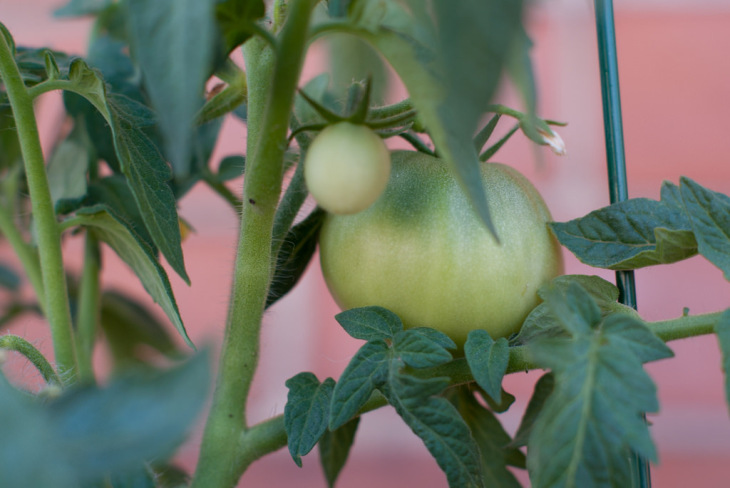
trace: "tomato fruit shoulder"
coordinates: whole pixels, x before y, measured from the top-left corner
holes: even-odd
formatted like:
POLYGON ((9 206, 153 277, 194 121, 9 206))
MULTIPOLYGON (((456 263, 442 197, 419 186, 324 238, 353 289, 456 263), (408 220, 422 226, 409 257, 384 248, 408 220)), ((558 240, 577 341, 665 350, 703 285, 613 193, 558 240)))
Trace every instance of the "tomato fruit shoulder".
POLYGON ((515 169, 498 163, 481 163, 481 173, 493 222, 500 240, 499 244, 482 223, 443 161, 417 152, 401 151, 392 153, 392 171, 388 185, 381 197, 369 209, 354 215, 327 215, 319 237, 321 266, 328 288, 341 309, 375 305, 386 307, 400 316, 406 327, 426 326, 441 330, 461 346, 472 329, 485 329, 494 338, 505 337, 517 332, 529 312, 539 303, 538 288, 563 272, 561 248, 546 225, 551 219, 547 206, 533 185, 515 169))

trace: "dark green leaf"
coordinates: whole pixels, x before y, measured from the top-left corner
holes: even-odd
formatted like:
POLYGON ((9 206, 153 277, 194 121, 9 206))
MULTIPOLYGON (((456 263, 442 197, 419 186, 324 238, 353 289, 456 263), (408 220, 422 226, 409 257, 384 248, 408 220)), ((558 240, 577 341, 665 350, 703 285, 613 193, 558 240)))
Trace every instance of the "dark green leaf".
POLYGON ((228 156, 221 160, 218 170, 217 176, 222 181, 228 181, 240 177, 244 174, 246 158, 240 154, 235 156, 228 156))
POLYGON ((453 405, 443 397, 435 396, 443 391, 449 383, 447 378, 420 379, 391 370, 387 384, 380 389, 404 421, 424 443, 447 477, 450 487, 457 488, 484 487, 478 446, 471 435, 469 428, 453 405))
POLYGON ((94 157, 93 150, 85 130, 85 126, 77 123, 69 135, 55 147, 47 167, 50 192, 55 205, 62 199, 79 199, 86 195, 87 189, 86 173, 94 157))
POLYGON ((433 329, 423 328, 414 328, 398 332, 395 336, 393 343, 393 353, 401 359, 405 364, 414 368, 425 368, 438 366, 447 363, 452 359, 452 355, 447 349, 455 349, 456 345, 444 334, 433 329))
POLYGON ((730 409, 730 309, 727 309, 721 316, 715 325, 715 331, 722 356, 722 365, 725 376, 725 386, 726 402, 729 409, 730 409))
POLYGON ((323 73, 309 81, 296 95, 294 105, 294 114, 300 126, 312 125, 316 123, 323 122, 323 118, 319 116, 317 112, 302 94, 306 94, 311 98, 315 100, 322 100, 325 106, 331 110, 335 110, 335 108, 326 103, 328 86, 330 81, 328 73, 323 73))
POLYGON ((522 488, 520 484, 515 477, 507 468, 507 457, 525 458, 523 454, 517 449, 513 447, 506 447, 510 444, 511 438, 493 413, 481 405, 467 388, 460 388, 453 402, 469 428, 474 439, 479 447, 482 471, 485 486, 497 488, 522 488))
POLYGON ((335 430, 325 432, 321 438, 319 444, 320 461, 329 487, 333 488, 340 473, 345 464, 355 437, 356 432, 360 421, 360 416, 351 420, 335 430))
POLYGON ((697 246, 690 221, 686 214, 671 203, 665 203, 643 198, 637 198, 618 203, 592 212, 587 216, 564 223, 550 223, 551 228, 560 242, 565 246, 583 262, 592 266, 616 270, 627 269, 634 269, 657 264, 667 264, 691 257, 697 253, 697 246))
POLYGON ((241 45, 253 34, 256 20, 264 16, 265 12, 265 4, 263 0, 218 0, 215 6, 215 18, 218 24, 219 34, 223 40, 224 50, 227 54, 237 47, 241 45))
POLYGON ((180 357, 181 353, 161 322, 148 310, 138 302, 131 298, 120 293, 112 291, 105 291, 101 299, 100 324, 108 341, 117 370, 150 359, 144 355, 146 348, 140 348, 139 345, 145 345, 172 359, 180 357))
POLYGON ((501 392, 501 398, 499 402, 495 402, 493 398, 477 385, 474 388, 475 392, 479 393, 482 398, 493 412, 498 413, 506 412, 514 403, 516 399, 515 396, 503 389, 501 392))
POLYGON ((277 255, 277 265, 266 302, 266 307, 270 306, 288 293, 296 285, 306 269, 317 247, 317 238, 326 213, 321 209, 317 208, 306 218, 289 231, 277 255))
MULTIPOLYGON (((109 482, 112 488, 157 488, 154 477, 154 475, 146 465, 144 465, 133 471, 128 471, 121 474, 112 475, 109 482)), ((100 488, 99 484, 95 484, 94 488, 100 488)))
POLYGON ((509 346, 506 338, 500 338, 495 342, 487 331, 478 329, 469 332, 464 348, 465 356, 475 380, 480 387, 497 403, 501 402, 502 380, 509 362, 509 346))
POLYGON ((223 87, 209 99, 204 104, 196 116, 196 124, 202 124, 223 116, 235 110, 240 106, 244 106, 247 99, 246 75, 241 71, 231 83, 223 87))
POLYGON ((491 136, 498 123, 501 116, 500 114, 495 114, 489 121, 479 132, 474 138, 474 142, 475 148, 479 153, 491 136))
POLYGON ((355 338, 368 341, 377 340, 392 340, 398 332, 403 331, 403 325, 399 317, 392 312, 384 308, 376 306, 371 306, 348 310, 337 314, 335 317, 338 322, 346 331, 351 336, 355 338))
POLYGON ((190 477, 184 470, 174 465, 169 464, 161 466, 153 466, 152 468, 154 472, 157 485, 157 488, 185 488, 189 486, 190 482, 190 477))
POLYGON ((188 345, 194 347, 186 332, 166 273, 149 248, 134 232, 126 223, 118 219, 101 204, 93 207, 82 209, 77 212, 78 224, 87 227, 99 240, 107 243, 132 269, 138 277, 151 297, 160 305, 188 345))
POLYGON ((381 4, 368 10, 369 2, 354 4, 363 8, 351 16, 364 27, 360 34, 383 53, 405 84, 414 105, 441 155, 451 166, 455 175, 486 225, 493 230, 484 192, 479 176, 478 157, 472 141, 479 120, 493 97, 508 59, 514 54, 516 39, 524 35, 521 23, 522 2, 517 0, 497 0, 491 1, 471 0, 459 2, 459 8, 454 8, 452 3, 444 0, 429 3, 418 0, 411 0, 402 6, 393 2, 386 3, 388 10, 383 9, 381 4))
POLYGON ((308 454, 326 431, 329 421, 330 405, 335 384, 334 380, 327 378, 321 385, 315 374, 303 372, 286 381, 286 385, 289 390, 284 413, 284 419, 287 435, 289 452, 297 465, 302 467, 301 456, 308 454))
POLYGON ((208 354, 200 354, 184 364, 168 371, 117 377, 104 389, 88 387, 70 391, 48 406, 48 412, 58 444, 63 447, 56 453, 68 460, 82 480, 96 480, 110 473, 122 473, 137 466, 144 461, 163 459, 171 454, 189 431, 193 421, 204 404, 209 383, 208 354))
POLYGON ((130 30, 130 46, 143 74, 146 88, 158 117, 160 127, 165 139, 165 152, 169 157, 176 176, 185 176, 190 172, 189 162, 192 149, 190 143, 195 115, 201 106, 204 86, 212 70, 215 36, 214 12, 216 0, 129 0, 128 5, 128 22, 130 30))
POLYGON ((330 430, 335 430, 351 420, 368 400, 375 389, 386 382, 391 354, 387 344, 380 339, 367 343, 361 347, 352 359, 342 374, 334 389, 331 406, 329 426, 330 430))
POLYGON ((697 243, 699 253, 723 271, 725 278, 730 281, 730 197, 707 189, 686 177, 681 177, 680 191, 683 202, 688 213, 697 243))
POLYGON ((547 294, 546 301, 571 337, 542 338, 527 344, 529 357, 540 367, 551 369, 555 377, 554 387, 532 427, 528 442, 529 457, 527 463, 533 486, 628 486, 630 477, 629 454, 632 450, 652 461, 656 461, 656 452, 642 413, 658 411, 655 385, 642 367, 642 360, 669 356, 672 352, 656 338, 643 323, 624 314, 613 314, 603 319, 596 315, 597 303, 574 282, 565 294, 553 292, 547 294))
POLYGON ((533 393, 531 397, 511 445, 518 447, 526 446, 533 426, 539 415, 547 399, 552 392, 554 387, 554 377, 552 373, 546 373, 536 382, 533 393))

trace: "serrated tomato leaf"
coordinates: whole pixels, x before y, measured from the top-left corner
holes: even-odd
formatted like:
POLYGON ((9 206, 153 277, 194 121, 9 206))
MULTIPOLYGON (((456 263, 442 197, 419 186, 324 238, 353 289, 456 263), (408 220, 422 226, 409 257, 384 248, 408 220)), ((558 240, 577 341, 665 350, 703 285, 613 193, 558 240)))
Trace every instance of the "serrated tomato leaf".
POLYGON ((519 459, 524 463, 524 454, 515 447, 509 447, 511 439, 495 415, 491 411, 480 404, 468 388, 460 388, 452 399, 461 416, 469 427, 470 431, 479 448, 484 485, 493 488, 518 488, 522 486, 515 477, 507 468, 507 457, 519 459))
POLYGON ((78 224, 85 227, 101 241, 107 243, 136 274, 151 297, 159 304, 185 341, 190 347, 194 347, 184 327, 167 274, 155 257, 148 245, 136 235, 126 222, 117 218, 103 204, 77 210, 76 217, 78 224))
POLYGON ((554 389, 545 402, 529 433, 527 466, 535 488, 551 486, 625 486, 630 476, 628 453, 632 450, 652 461, 656 461, 656 451, 642 414, 657 411, 658 403, 655 385, 642 366, 642 361, 671 356, 671 352, 641 321, 625 314, 611 314, 604 318, 595 314, 598 304, 574 282, 565 293, 548 293, 546 301, 568 332, 568 336, 544 338, 527 344, 528 355, 537 365, 551 370, 555 378, 554 389))
POLYGON ((301 457, 310 452, 326 431, 329 420, 330 405, 335 384, 334 379, 328 378, 321 383, 314 374, 307 372, 302 372, 286 381, 286 385, 289 391, 284 412, 284 422, 287 435, 289 452, 297 465, 302 466, 301 457))
POLYGON ((509 362, 509 346, 506 338, 500 338, 496 341, 492 339, 488 332, 484 330, 477 329, 469 332, 464 348, 466 360, 477 384, 497 403, 501 402, 502 389, 501 384, 509 362))
POLYGON ((438 366, 444 364, 452 359, 452 355, 447 349, 455 349, 456 345, 444 334, 434 329, 422 328, 413 328, 408 330, 400 331, 395 335, 393 343, 393 353, 397 356, 406 364, 414 368, 425 368, 438 366))
POLYGON ((349 335, 357 339, 370 341, 377 340, 393 340, 396 334, 404 329, 401 319, 394 313, 382 307, 373 306, 345 310, 334 317, 337 321, 345 330, 349 335))
POLYGON ((553 222, 550 227, 562 245, 566 247, 583 263, 596 267, 617 270, 635 269, 652 265, 673 263, 697 254, 697 246, 690 221, 684 211, 673 204, 644 198, 635 198, 596 210, 583 217, 563 223, 553 222))
POLYGON ((382 339, 365 343, 353 357, 343 372, 334 388, 331 404, 329 426, 330 430, 335 430, 354 417, 376 389, 387 381, 388 370, 391 352, 387 344, 382 339))
POLYGON ((345 464, 352 446, 360 420, 360 416, 349 421, 333 431, 327 430, 321 438, 319 444, 320 462, 329 487, 333 488, 340 473, 345 464))
POLYGON ((456 409, 446 398, 436 395, 442 392, 448 384, 448 378, 419 379, 402 373, 393 368, 389 376, 388 383, 380 389, 404 421, 423 442, 445 474, 451 488, 484 487, 478 446, 471 435, 469 428, 456 409))
POLYGON ((730 197, 705 188, 687 177, 682 177, 680 181, 680 193, 686 210, 689 215, 698 247, 699 253, 724 272, 725 279, 730 281, 730 197))

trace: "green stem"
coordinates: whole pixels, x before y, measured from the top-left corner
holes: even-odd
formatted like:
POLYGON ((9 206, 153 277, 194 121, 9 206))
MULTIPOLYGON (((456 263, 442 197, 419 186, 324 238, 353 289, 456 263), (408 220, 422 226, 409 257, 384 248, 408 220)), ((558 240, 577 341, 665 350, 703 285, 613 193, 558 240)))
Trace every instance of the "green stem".
POLYGON ((258 361, 260 326, 271 277, 271 245, 274 217, 283 181, 284 161, 289 121, 306 48, 309 20, 317 0, 299 0, 291 3, 288 20, 283 27, 280 36, 280 49, 274 61, 273 77, 266 77, 266 95, 261 123, 256 121, 258 88, 253 79, 249 79, 249 109, 253 106, 248 135, 253 151, 248 151, 241 224, 230 305, 219 365, 216 387, 202 441, 200 458, 192 486, 198 488, 215 488, 234 487, 241 475, 238 449, 240 436, 246 431, 246 402, 258 361))
POLYGON ((26 340, 21 337, 9 334, 0 337, 0 348, 17 352, 23 355, 30 363, 34 365, 41 374, 46 382, 61 385, 61 381, 51 365, 42 353, 26 340))
POLYGON ((45 311, 45 295, 39 260, 34 248, 25 241, 22 236, 13 219, 4 206, 0 205, 0 232, 9 242, 24 269, 30 283, 33 288, 42 311, 45 311))
POLYGON ((95 381, 93 365, 93 352, 97 327, 100 313, 100 253, 99 244, 95 236, 87 232, 85 239, 84 262, 79 289, 78 296, 76 331, 76 343, 79 365, 79 378, 82 382, 91 383, 95 381))
POLYGON ((72 330, 65 273, 62 258, 60 234, 50 193, 33 105, 33 100, 25 87, 9 46, 4 36, 0 36, 0 76, 3 80, 14 117, 25 167, 39 251, 40 267, 45 293, 45 308, 52 335, 55 357, 62 378, 67 381, 73 380, 77 369, 77 362, 72 330))
POLYGON ((648 325, 657 336, 665 342, 703 335, 711 334, 715 332, 715 325, 723 312, 715 312, 695 316, 686 315, 673 319, 662 321, 650 322, 648 325))

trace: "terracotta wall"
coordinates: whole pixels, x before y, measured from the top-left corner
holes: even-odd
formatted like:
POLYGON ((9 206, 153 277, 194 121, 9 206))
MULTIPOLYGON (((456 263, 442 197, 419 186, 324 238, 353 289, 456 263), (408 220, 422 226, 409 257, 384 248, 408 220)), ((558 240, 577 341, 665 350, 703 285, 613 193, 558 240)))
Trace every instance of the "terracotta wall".
MULTIPOLYGON (((730 10, 726 2, 621 2, 617 4, 617 36, 631 196, 657 197, 661 181, 686 175, 715 190, 730 193, 730 121, 730 56, 730 10)), ((516 136, 497 158, 522 170, 539 187, 558 221, 578 217, 608 202, 596 44, 591 2, 554 1, 541 3, 530 19, 543 116, 570 122, 561 132, 569 153, 561 159, 542 149, 536 150, 516 136)), ((730 472, 730 419, 725 405, 719 355, 713 338, 699 338, 672 345, 677 358, 648 366, 659 387, 662 414, 650 417, 662 462, 653 472, 656 487, 685 487, 699 478, 703 487, 724 487, 730 472)), ((251 399, 252 421, 282 412, 286 396, 284 381, 301 370, 311 370, 321 377, 338 376, 359 344, 346 336, 332 318, 337 311, 323 284, 317 266, 312 266, 296 290, 267 314, 264 327, 262 361, 251 399)), ((182 200, 180 212, 197 230, 185 243, 186 262, 193 284, 190 288, 172 278, 185 324, 195 342, 217 344, 221 337, 236 236, 236 218, 226 205, 201 187, 182 200)), ((340 486, 400 486, 443 487, 446 481, 422 445, 388 409, 366 415, 340 486)), ((639 310, 646 319, 655 320, 678 316, 688 306, 693 314, 726 308, 730 289, 720 272, 698 257, 682 264, 637 272, 639 310)), ((0 0, 0 19, 11 31, 19 44, 42 44, 77 53, 83 52, 88 22, 51 19, 47 14, 59 1, 0 0)), ((283 451, 260 462, 247 473, 241 486, 325 486, 314 455, 304 458, 304 469, 297 468, 283 451)), ((514 430, 537 373, 510 375, 506 388, 521 397, 514 409, 503 416, 506 426, 514 430)), ((113 256, 107 255, 104 283, 142 294, 135 278, 113 256)), ((227 124, 216 158, 241 151, 245 135, 242 127, 234 121, 227 124)), ((58 98, 50 97, 41 103, 41 130, 50 135, 58 121, 58 98)), ((32 338, 44 349, 51 350, 41 322, 24 322, 13 329, 32 338)), ((589 269, 566 255, 569 273, 594 273, 611 280, 611 274, 589 269)), ((72 266, 78 266, 80 246, 71 240, 65 254, 72 266)), ((195 437, 180 453, 183 462, 195 462, 195 437)), ((305 76, 317 74, 314 52, 305 76)), ((507 89, 503 100, 516 103, 507 89)), ((240 191, 240 180, 232 185, 240 191)))

